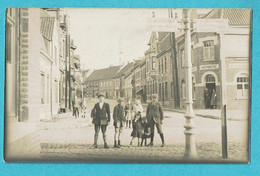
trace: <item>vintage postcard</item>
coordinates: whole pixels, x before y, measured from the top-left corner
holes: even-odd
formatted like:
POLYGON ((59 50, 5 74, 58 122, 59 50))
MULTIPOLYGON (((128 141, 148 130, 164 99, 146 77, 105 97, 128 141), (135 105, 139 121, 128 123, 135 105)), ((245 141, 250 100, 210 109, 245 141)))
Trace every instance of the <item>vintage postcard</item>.
POLYGON ((166 163, 250 163, 250 110, 251 88, 251 28, 252 14, 251 9, 181 9, 101 8, 6 8, 5 41, 5 122, 4 161, 9 162, 57 162, 166 163))

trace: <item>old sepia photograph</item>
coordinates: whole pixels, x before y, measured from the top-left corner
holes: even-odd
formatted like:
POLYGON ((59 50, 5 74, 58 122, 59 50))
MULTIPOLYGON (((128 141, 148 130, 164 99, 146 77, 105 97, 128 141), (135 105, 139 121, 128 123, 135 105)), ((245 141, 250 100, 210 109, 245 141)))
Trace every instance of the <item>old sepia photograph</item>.
POLYGON ((5 25, 5 57, 4 160, 8 162, 115 163, 250 163, 250 121, 251 81, 251 29, 252 13, 251 9, 220 9, 136 8, 11 8, 6 8, 5 25))

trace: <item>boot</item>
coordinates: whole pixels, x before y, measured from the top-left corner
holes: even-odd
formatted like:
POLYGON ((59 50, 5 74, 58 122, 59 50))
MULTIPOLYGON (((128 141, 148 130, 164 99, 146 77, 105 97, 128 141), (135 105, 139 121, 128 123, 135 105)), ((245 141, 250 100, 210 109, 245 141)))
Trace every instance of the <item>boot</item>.
POLYGON ((122 147, 121 146, 121 142, 122 141, 118 140, 118 146, 122 147))
POLYGON ((94 136, 94 143, 92 147, 93 148, 97 148, 98 135, 96 133, 94 136))
POLYGON ((128 120, 126 120, 126 129, 128 126, 128 120))
POLYGON ((110 148, 109 147, 106 142, 104 145, 105 150, 106 149, 110 148))
POLYGON ((131 128, 131 119, 129 122, 129 128, 131 128))
POLYGON ((151 140, 149 144, 146 146, 153 146, 153 144, 154 134, 151 134, 151 140))
POLYGON ((119 147, 121 146, 117 145, 117 141, 115 139, 114 144, 114 148, 121 148, 119 147))
POLYGON ((104 146, 105 149, 108 149, 109 148, 107 144, 106 136, 107 135, 103 134, 104 146))
POLYGON ((160 137, 162 141, 162 143, 161 147, 164 147, 165 145, 163 132, 162 134, 161 132, 160 137))

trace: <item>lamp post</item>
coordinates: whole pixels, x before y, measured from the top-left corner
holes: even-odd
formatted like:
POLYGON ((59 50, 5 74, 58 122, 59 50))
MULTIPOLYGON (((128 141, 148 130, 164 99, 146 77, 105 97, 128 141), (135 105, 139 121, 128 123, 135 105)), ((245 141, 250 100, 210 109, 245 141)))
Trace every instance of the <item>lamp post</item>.
POLYGON ((183 9, 183 17, 185 36, 185 58, 186 64, 185 62, 186 72, 186 84, 187 82, 186 89, 186 111, 184 115, 185 119, 186 117, 186 122, 184 126, 185 130, 184 131, 186 144, 185 148, 184 159, 195 159, 199 156, 197 154, 196 147, 194 133, 194 127, 195 127, 192 120, 195 116, 193 109, 192 92, 192 73, 191 52, 191 40, 190 23, 190 19, 191 9, 183 9))

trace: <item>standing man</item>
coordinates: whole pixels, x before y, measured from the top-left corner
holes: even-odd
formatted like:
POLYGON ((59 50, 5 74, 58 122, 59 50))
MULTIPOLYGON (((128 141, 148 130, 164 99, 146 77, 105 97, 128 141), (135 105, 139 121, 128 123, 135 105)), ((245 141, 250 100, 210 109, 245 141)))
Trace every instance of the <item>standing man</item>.
POLYGON ((77 96, 76 94, 75 97, 74 102, 75 100, 74 105, 75 117, 78 118, 79 116, 79 111, 80 101, 78 97, 77 96))
POLYGON ((126 120, 124 114, 124 108, 122 104, 122 99, 118 99, 117 101, 118 103, 119 104, 114 107, 113 116, 115 130, 114 141, 114 148, 120 148, 121 146, 120 139, 120 135, 122 132, 124 125, 124 124, 126 120), (117 142, 117 138, 118 140, 118 145, 117 142))
POLYGON ((110 122, 110 109, 109 104, 104 102, 104 95, 102 94, 100 94, 98 95, 99 103, 96 103, 93 109, 92 108, 91 116, 93 119, 92 123, 94 124, 95 133, 94 138, 94 143, 93 147, 96 148, 97 148, 98 135, 99 135, 100 127, 103 135, 104 144, 104 148, 109 148, 107 144, 106 133, 106 129, 110 122))
POLYGON ((165 146, 164 137, 162 130, 162 129, 161 125, 164 118, 163 113, 163 112, 162 108, 160 104, 157 100, 157 96, 158 95, 154 94, 152 96, 152 102, 149 103, 147 108, 146 115, 148 122, 149 125, 151 130, 151 140, 150 144, 147 145, 149 146, 153 146, 154 132, 154 127, 155 125, 160 136, 162 143, 161 147, 163 147, 165 146))
POLYGON ((210 101, 210 97, 209 90, 206 88, 205 87, 204 94, 204 98, 205 108, 208 109, 209 107, 210 101))

